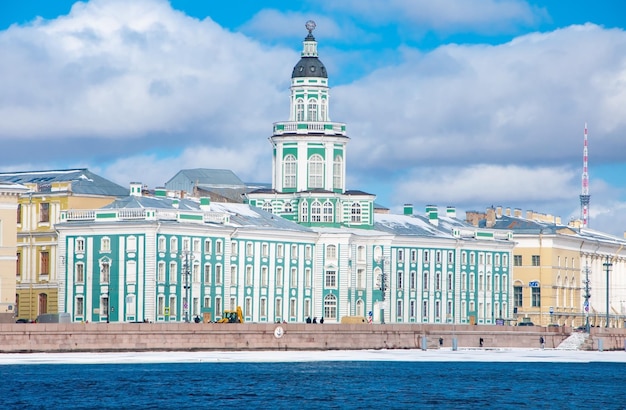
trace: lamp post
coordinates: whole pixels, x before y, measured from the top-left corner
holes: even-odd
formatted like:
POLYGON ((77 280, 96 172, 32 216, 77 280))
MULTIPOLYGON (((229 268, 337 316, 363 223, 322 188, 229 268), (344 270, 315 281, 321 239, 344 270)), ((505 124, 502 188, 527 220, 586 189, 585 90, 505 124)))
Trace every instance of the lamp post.
POLYGON ((606 273, 606 326, 604 327, 608 328, 609 326, 610 314, 609 310, 610 306, 609 299, 609 279, 610 269, 612 265, 610 261, 608 254, 606 257, 606 262, 602 265, 605 267, 606 273))
POLYGON ((382 255, 378 260, 378 262, 381 266, 381 273, 380 277, 379 288, 382 293, 382 298, 381 319, 381 324, 385 324, 385 295, 387 287, 387 280, 385 272, 385 268, 386 258, 382 255))
POLYGON ((584 286, 585 284, 584 293, 584 305, 585 325, 585 329, 586 333, 590 333, 589 314, 589 300, 591 296, 590 292, 591 290, 589 276, 590 270, 588 266, 589 265, 585 265, 585 275, 584 286))
POLYGON ((184 310, 184 321, 188 323, 190 320, 191 287, 190 272, 190 260, 193 260, 193 255, 188 249, 182 252, 180 257, 183 264, 184 284, 184 294, 185 302, 183 306, 184 310))

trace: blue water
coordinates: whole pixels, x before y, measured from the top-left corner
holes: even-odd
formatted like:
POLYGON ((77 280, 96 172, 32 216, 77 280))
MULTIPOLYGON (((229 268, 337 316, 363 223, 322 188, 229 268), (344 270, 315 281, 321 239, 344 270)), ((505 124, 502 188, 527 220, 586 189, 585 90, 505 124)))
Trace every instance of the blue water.
POLYGON ((119 409, 123 408, 184 409, 220 408, 229 409, 312 409, 316 408, 361 409, 379 408, 384 409, 575 409, 626 409, 626 363, 556 363, 422 362, 399 362, 348 361, 340 362, 250 363, 90 364, 41 364, 0 366, 0 409, 44 408, 49 409, 119 409))

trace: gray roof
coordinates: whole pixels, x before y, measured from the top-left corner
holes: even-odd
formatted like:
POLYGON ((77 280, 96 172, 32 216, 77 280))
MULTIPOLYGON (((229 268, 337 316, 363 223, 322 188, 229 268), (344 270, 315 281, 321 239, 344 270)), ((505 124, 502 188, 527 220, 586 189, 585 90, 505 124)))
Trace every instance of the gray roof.
POLYGON ((51 170, 44 171, 4 172, 0 173, 0 181, 9 182, 19 184, 37 184, 39 192, 51 192, 51 187, 52 183, 61 182, 71 182, 71 192, 78 194, 92 195, 113 196, 125 196, 129 194, 129 189, 121 186, 115 183, 97 175, 85 168, 79 169, 51 170))
POLYGON ((244 187, 245 185, 241 179, 230 170, 220 169, 212 169, 199 168, 195 169, 188 169, 180 170, 176 175, 166 182, 166 189, 169 183, 176 179, 181 177, 186 179, 192 183, 204 188, 229 186, 244 187))

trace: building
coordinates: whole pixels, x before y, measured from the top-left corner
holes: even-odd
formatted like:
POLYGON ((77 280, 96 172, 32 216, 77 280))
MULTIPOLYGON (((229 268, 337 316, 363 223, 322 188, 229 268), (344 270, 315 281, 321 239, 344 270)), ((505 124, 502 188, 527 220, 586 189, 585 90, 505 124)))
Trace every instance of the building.
POLYGON ((56 261, 60 257, 57 253, 57 234, 55 227, 63 210, 74 209, 91 209, 103 206, 113 201, 119 196, 128 195, 128 190, 93 173, 87 169, 58 170, 0 173, 0 181, 24 185, 28 190, 20 195, 17 205, 17 271, 12 280, 16 285, 15 301, 19 318, 34 320, 38 315, 46 313, 56 313, 58 309, 58 287, 56 261))
POLYGON ((477 226, 498 230, 513 231, 516 244, 513 254, 513 301, 516 314, 520 320, 525 319, 539 325, 555 324, 573 326, 586 325, 588 318, 591 326, 623 327, 626 322, 626 239, 617 237, 582 227, 580 223, 562 224, 559 217, 530 211, 524 213, 519 209, 492 207, 482 213, 474 211, 467 212, 467 220, 477 226))
MULTIPOLYGON (((131 183, 130 195, 101 208, 87 211, 63 210, 57 229, 59 233, 59 310, 70 313, 74 321, 166 321, 215 320, 224 317, 224 311, 241 306, 246 322, 304 322, 307 318, 322 317, 328 322, 339 322, 343 316, 359 316, 383 323, 471 323, 494 324, 512 320, 511 232, 475 227, 459 219, 453 206, 440 213, 437 206, 428 205, 423 214, 414 214, 412 205, 406 205, 404 214, 374 213, 374 195, 345 189, 347 135, 345 124, 329 121, 329 93, 327 72, 317 56, 317 44, 312 34, 313 22, 308 22, 302 57, 292 72, 290 121, 275 124, 271 142, 274 155, 272 189, 257 189, 247 194, 247 203, 215 202, 208 197, 188 197, 166 189, 156 189, 153 196, 138 183, 131 183)), ((179 192, 194 185, 194 177, 179 174, 181 185, 169 185, 179 192)))
POLYGON ((0 323, 14 322, 17 314, 17 309, 15 301, 16 291, 15 275, 17 270, 17 256, 16 236, 18 200, 20 194, 27 191, 27 188, 22 185, 13 183, 0 182, 0 323))

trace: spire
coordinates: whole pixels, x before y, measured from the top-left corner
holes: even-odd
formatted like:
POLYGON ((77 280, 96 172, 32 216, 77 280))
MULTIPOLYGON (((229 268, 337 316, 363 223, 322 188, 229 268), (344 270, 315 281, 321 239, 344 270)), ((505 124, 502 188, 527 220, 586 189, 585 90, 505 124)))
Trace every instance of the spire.
POLYGON ((581 212, 582 228, 588 228, 589 212, 589 204, 590 200, 589 187, 588 162, 588 146, 587 129, 587 125, 585 122, 584 135, 583 158, 582 188, 582 192, 580 196, 581 212))
POLYGON ((303 50, 300 57, 318 57, 317 50, 317 43, 312 33, 316 28, 316 24, 312 19, 306 22, 305 26, 308 31, 308 34, 303 43, 303 50))

